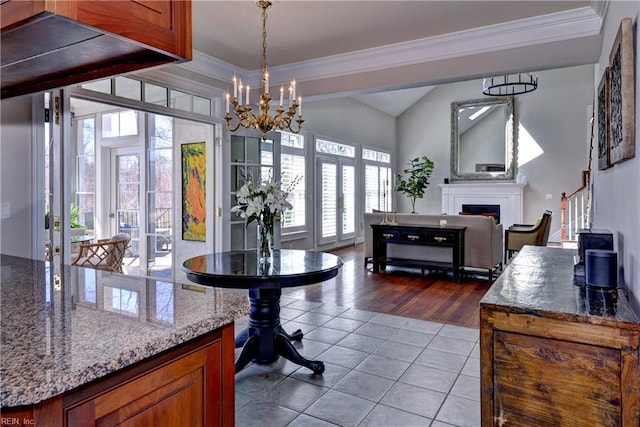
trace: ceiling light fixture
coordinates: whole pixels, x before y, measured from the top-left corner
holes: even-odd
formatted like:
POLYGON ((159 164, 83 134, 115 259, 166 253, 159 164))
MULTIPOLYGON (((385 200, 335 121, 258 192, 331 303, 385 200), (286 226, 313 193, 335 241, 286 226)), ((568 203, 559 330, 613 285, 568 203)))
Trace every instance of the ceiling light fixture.
POLYGON ((513 76, 506 75, 498 77, 486 78, 483 81, 483 94, 490 96, 508 96, 524 94, 536 90, 538 86, 538 77, 534 76, 530 73, 523 73, 513 76))
POLYGON ((273 130, 288 130, 294 133, 299 133, 302 128, 303 119, 301 107, 302 97, 296 98, 296 81, 292 80, 289 87, 289 101, 286 111, 283 106, 284 88, 280 86, 279 103, 274 116, 269 115, 271 97, 269 93, 269 77, 266 58, 267 38, 266 22, 267 18, 267 9, 272 5, 272 1, 257 1, 257 5, 262 9, 262 21, 263 25, 262 38, 262 91, 260 95, 259 106, 260 114, 256 117, 250 105, 249 93, 250 89, 249 85, 245 85, 234 75, 233 80, 234 90, 233 99, 230 99, 230 93, 226 94, 226 112, 224 119, 228 130, 234 133, 241 125, 245 128, 254 128, 261 132, 263 141, 267 139, 267 133, 273 130), (233 105, 236 123, 232 124, 234 119, 229 112, 230 104, 233 105), (242 104, 243 90, 245 92, 244 107, 242 104), (293 124, 297 122, 297 129, 293 124))

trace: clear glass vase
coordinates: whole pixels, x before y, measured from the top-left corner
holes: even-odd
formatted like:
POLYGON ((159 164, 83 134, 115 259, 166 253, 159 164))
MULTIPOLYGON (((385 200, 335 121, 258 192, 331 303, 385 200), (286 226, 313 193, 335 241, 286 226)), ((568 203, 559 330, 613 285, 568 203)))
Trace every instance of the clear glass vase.
POLYGON ((258 221, 258 259, 259 264, 270 264, 272 259, 273 251, 273 225, 263 221, 258 221))

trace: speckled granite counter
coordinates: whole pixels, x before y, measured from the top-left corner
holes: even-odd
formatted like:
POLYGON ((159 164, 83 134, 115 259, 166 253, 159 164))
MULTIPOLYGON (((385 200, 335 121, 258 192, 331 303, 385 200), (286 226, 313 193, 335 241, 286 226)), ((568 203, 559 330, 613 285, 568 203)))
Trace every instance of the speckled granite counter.
POLYGON ((35 404, 87 383, 219 328, 247 314, 249 309, 246 291, 235 291, 114 274, 95 270, 66 266, 60 271, 53 271, 48 263, 3 255, 0 259, 1 306, 0 389, 1 408, 35 404))

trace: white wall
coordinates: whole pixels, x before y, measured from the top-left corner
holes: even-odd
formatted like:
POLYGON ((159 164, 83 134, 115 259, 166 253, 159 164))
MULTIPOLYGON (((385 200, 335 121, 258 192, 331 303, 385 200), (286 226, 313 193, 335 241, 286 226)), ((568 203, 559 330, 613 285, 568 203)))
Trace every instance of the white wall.
MULTIPOLYGON (((42 258, 43 254, 37 256, 32 253, 32 235, 34 215, 31 197, 34 190, 32 179, 32 165, 34 157, 33 149, 32 120, 32 96, 23 96, 2 101, 0 105, 2 121, 0 129, 0 201, 10 203, 11 217, 0 220, 0 253, 10 255, 29 258, 42 258)), ((42 222, 41 230, 44 230, 44 222, 42 222)))
POLYGON ((640 238, 640 162, 638 151, 640 147, 640 52, 638 52, 638 42, 640 35, 638 28, 638 20, 640 13, 640 2, 634 1, 624 2, 614 1, 609 4, 603 27, 603 46, 594 83, 594 93, 597 88, 602 72, 609 63, 609 55, 622 18, 630 17, 634 20, 635 38, 635 106, 636 110, 635 131, 636 157, 604 171, 597 171, 597 155, 594 155, 593 167, 594 173, 594 228, 604 228, 612 231, 615 239, 615 249, 618 253, 619 273, 619 285, 625 285, 630 293, 630 298, 636 307, 636 313, 640 312, 640 238))
MULTIPOLYGON (((537 91, 516 97, 515 104, 520 124, 524 126, 543 151, 541 155, 519 169, 527 176, 529 184, 525 189, 524 221, 530 224, 547 209, 554 212, 552 231, 559 241, 560 215, 560 200, 562 192, 570 193, 579 188, 581 181, 581 171, 588 166, 588 118, 593 95, 593 65, 587 65, 539 72, 539 87, 537 91), (545 197, 551 193, 551 200, 545 197)), ((440 190, 438 186, 450 173, 450 114, 452 102, 482 98, 480 79, 439 86, 398 118, 398 143, 397 170, 404 168, 406 160, 426 154, 436 164, 425 198, 416 202, 416 210, 421 213, 437 214, 442 212, 440 190)), ((410 211, 410 202, 406 197, 398 195, 400 211, 410 211)), ((520 134, 520 140, 523 145, 525 138, 520 134)))

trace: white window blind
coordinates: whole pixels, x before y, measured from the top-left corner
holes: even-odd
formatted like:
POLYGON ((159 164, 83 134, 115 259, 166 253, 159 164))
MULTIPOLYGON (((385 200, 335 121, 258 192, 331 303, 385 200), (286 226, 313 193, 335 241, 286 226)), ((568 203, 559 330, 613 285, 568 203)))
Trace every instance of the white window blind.
POLYGON ((281 132, 281 152, 280 157, 282 188, 286 190, 290 190, 289 196, 287 200, 291 203, 293 209, 288 210, 282 215, 281 228, 284 233, 288 233, 301 232, 306 230, 306 167, 305 137, 303 135, 286 132, 281 132), (293 187, 290 186, 297 181, 296 185, 293 187))
POLYGON ((292 185, 298 177, 298 182, 291 190, 287 200, 292 204, 293 208, 285 212, 282 217, 281 227, 284 229, 290 229, 294 227, 304 227, 306 222, 305 215, 306 210, 305 197, 305 157, 301 155, 288 154, 283 152, 281 156, 282 188, 286 190, 292 185))
POLYGON ((365 148, 362 148, 362 158, 364 166, 364 185, 365 189, 364 202, 364 212, 371 212, 375 210, 391 211, 393 204, 393 187, 390 164, 391 158, 390 154, 383 152, 365 148))
POLYGON ((355 168, 352 166, 346 166, 342 166, 342 234, 355 233, 355 168))
POLYGON ((336 179, 337 168, 336 164, 330 163, 322 163, 321 170, 321 237, 325 238, 337 235, 337 199, 336 188, 337 184, 336 179))

